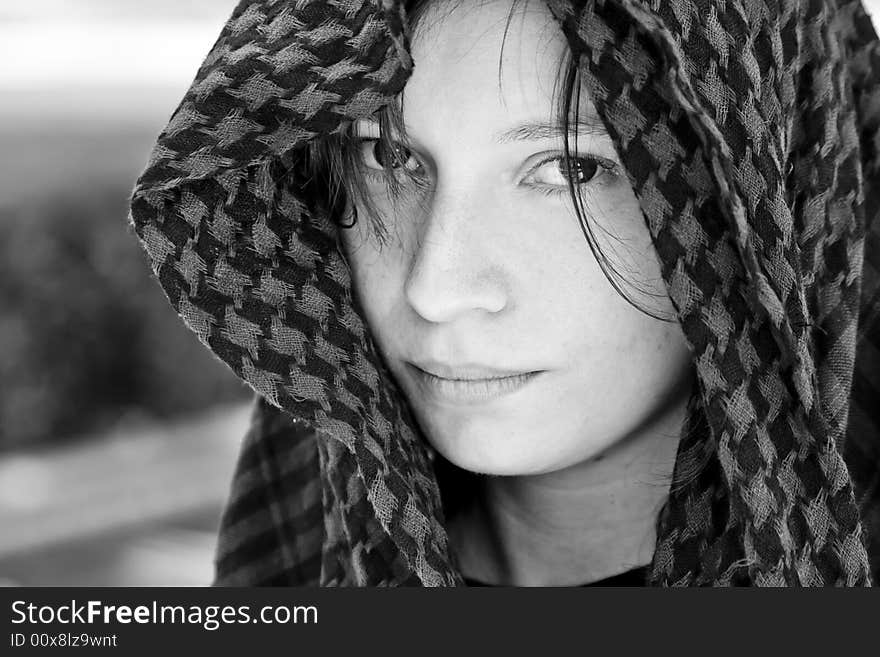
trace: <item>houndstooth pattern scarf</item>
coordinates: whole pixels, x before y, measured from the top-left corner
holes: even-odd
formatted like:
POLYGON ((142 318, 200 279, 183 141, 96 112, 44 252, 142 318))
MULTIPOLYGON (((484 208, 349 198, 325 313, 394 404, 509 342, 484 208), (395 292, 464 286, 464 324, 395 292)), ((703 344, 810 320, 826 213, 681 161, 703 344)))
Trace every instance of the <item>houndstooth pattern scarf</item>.
MULTIPOLYGON (((692 356, 698 384, 691 424, 682 435, 668 498, 658 519, 657 541, 648 583, 655 585, 865 586, 880 578, 880 79, 880 42, 859 0, 548 0, 636 193, 692 356)), ((462 579, 448 542, 439 487, 430 456, 398 388, 383 365, 352 293, 349 269, 338 249, 333 211, 310 186, 303 164, 310 142, 339 131, 351 120, 370 116, 401 91, 412 70, 405 11, 400 0, 241 0, 167 126, 131 196, 130 220, 174 309, 204 344, 258 393, 250 430, 243 443, 216 547, 216 585, 462 585, 462 579)))

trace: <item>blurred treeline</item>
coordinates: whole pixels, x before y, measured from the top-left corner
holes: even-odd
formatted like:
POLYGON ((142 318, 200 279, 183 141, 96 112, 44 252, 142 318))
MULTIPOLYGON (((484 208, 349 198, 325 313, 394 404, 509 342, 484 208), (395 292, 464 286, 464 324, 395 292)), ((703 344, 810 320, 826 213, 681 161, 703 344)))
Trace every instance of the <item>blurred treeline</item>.
POLYGON ((71 438, 86 433, 122 427, 140 419, 169 416, 247 397, 250 392, 183 326, 152 276, 146 258, 127 220, 127 199, 155 134, 151 130, 68 124, 5 126, 0 131, 0 148, 6 153, 0 172, 0 381, 0 450, 71 438))

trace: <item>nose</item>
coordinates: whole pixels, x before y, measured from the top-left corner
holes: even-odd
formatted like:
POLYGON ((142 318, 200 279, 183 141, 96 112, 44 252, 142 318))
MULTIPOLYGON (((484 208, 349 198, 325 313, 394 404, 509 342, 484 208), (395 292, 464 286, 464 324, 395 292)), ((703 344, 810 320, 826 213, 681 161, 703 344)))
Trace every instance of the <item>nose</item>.
POLYGON ((429 204, 422 209, 423 219, 405 285, 406 299, 417 314, 427 321, 436 323, 449 322, 466 315, 476 313, 499 313, 507 307, 509 298, 508 281, 503 268, 493 254, 492 235, 488 228, 495 224, 489 216, 493 209, 490 199, 478 195, 458 193, 453 189, 442 190, 436 187, 429 204))

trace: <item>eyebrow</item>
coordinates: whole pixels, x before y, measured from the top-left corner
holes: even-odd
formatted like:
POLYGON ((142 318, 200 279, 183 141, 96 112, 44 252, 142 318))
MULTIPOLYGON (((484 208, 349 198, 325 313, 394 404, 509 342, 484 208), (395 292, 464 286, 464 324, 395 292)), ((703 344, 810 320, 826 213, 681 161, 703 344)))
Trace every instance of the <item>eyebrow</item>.
MULTIPOLYGON (((561 125, 536 122, 529 122, 501 132, 495 135, 495 142, 500 143, 507 143, 515 141, 534 141, 555 138, 564 136, 564 131, 561 125)), ((571 132, 584 135, 609 137, 604 125, 597 117, 590 117, 582 119, 570 124, 571 132)))

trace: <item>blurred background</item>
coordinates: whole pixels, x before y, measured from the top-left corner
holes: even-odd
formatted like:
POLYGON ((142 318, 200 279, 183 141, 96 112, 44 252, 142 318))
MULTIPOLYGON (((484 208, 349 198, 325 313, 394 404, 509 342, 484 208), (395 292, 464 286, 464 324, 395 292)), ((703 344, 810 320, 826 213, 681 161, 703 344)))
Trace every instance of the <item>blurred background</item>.
MULTIPOLYGON (((0 1, 0 251, 0 585, 208 585, 217 528, 252 399, 251 392, 202 346, 177 318, 156 283, 126 218, 128 195, 157 137, 237 1, 233 0, 44 0, 38 3, 0 1)), ((865 1, 874 17, 880 16, 880 0, 865 1)))
POLYGON ((233 0, 46 0, 36 3, 0 0, 0 247, 0 583, 42 585, 208 585, 219 514, 228 489, 239 443, 246 428, 250 393, 179 321, 155 281, 126 219, 127 198, 155 140, 234 7, 233 0))

